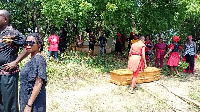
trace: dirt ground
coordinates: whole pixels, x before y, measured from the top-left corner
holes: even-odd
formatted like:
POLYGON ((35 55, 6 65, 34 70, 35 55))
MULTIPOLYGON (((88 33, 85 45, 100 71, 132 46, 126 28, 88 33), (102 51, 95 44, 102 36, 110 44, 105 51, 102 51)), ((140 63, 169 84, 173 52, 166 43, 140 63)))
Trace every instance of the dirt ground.
MULTIPOLYGON (((200 112, 199 108, 190 103, 187 103, 181 99, 171 93, 165 88, 161 86, 154 82, 138 84, 134 94, 129 94, 130 85, 120 86, 113 84, 109 82, 110 78, 110 74, 97 74, 92 76, 83 78, 75 77, 68 79, 64 79, 58 83, 50 84, 47 85, 47 112, 175 112, 200 112)), ((195 94, 200 91, 200 72, 199 68, 200 64, 196 64, 196 74, 193 75, 189 74, 185 74, 181 73, 183 77, 177 77, 169 78, 162 75, 160 80, 156 82, 164 84, 177 94, 190 98, 192 97, 196 98, 200 98, 200 93, 195 94)))

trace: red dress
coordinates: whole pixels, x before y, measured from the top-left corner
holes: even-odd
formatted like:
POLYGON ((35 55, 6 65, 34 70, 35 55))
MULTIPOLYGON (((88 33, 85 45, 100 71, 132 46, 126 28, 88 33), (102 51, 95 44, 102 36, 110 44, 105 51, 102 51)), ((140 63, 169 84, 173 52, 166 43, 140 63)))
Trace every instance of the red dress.
POLYGON ((177 44, 172 44, 171 43, 170 48, 172 51, 168 59, 167 64, 167 65, 172 66, 178 66, 180 58, 178 50, 183 48, 180 46, 176 43, 177 44))
MULTIPOLYGON (((142 48, 145 47, 145 44, 140 41, 138 42, 137 42, 131 45, 131 48, 129 53, 131 56, 129 57, 128 64, 128 69, 132 70, 134 72, 142 71, 143 73, 144 69, 144 62, 142 56, 142 48)), ((137 73, 133 73, 133 77, 137 77, 138 74, 137 73)))

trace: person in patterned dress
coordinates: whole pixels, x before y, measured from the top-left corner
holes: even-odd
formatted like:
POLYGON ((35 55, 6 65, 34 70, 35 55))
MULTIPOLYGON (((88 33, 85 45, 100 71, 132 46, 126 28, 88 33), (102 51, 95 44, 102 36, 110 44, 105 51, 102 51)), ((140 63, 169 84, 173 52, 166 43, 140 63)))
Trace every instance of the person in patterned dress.
POLYGON ((47 78, 46 67, 47 66, 45 58, 42 56, 41 52, 43 49, 43 38, 37 33, 31 33, 29 34, 28 35, 25 43, 25 47, 27 51, 31 54, 31 58, 25 65, 21 70, 20 75, 20 94, 19 92, 20 110, 22 112, 46 112, 46 91, 45 87, 47 82, 47 78))
POLYGON ((188 73, 186 72, 194 74, 194 70, 195 72, 194 67, 195 60, 196 50, 196 44, 193 40, 192 42, 192 36, 187 36, 187 40, 184 47, 185 51, 186 52, 182 55, 186 58, 186 62, 190 64, 189 65, 186 69, 185 68, 183 72, 188 73))
POLYGON ((145 46, 146 44, 145 51, 145 57, 149 67, 150 65, 151 59, 152 51, 154 47, 152 46, 154 46, 152 40, 151 42, 150 37, 151 36, 147 35, 145 37, 145 46))

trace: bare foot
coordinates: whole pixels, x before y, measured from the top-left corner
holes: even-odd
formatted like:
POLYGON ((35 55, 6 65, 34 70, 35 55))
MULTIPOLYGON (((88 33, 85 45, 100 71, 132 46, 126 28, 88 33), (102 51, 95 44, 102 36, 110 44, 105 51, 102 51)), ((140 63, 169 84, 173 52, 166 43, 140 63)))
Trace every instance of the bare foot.
POLYGON ((134 94, 134 92, 132 88, 131 89, 130 91, 129 89, 129 93, 134 94))

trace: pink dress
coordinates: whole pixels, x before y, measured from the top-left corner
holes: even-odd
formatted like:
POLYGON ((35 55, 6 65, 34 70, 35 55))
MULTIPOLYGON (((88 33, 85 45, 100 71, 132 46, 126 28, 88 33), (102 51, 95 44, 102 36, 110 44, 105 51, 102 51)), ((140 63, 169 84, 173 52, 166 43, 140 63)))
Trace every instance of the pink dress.
MULTIPOLYGON (((140 41, 138 42, 137 42, 133 44, 132 45, 129 53, 131 56, 129 57, 128 64, 128 69, 132 70, 134 72, 138 71, 138 70, 143 72, 144 70, 144 62, 142 58, 142 48, 145 47, 145 44, 140 41)), ((132 75, 136 75, 138 74, 134 74, 132 75)), ((132 77, 136 77, 138 76, 134 76, 132 77)))

